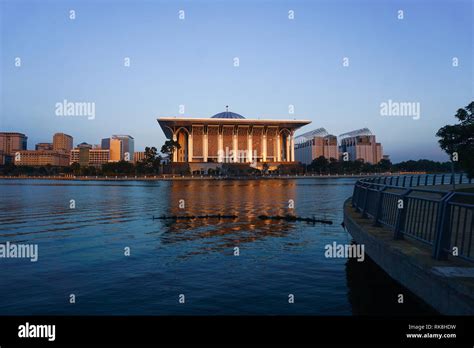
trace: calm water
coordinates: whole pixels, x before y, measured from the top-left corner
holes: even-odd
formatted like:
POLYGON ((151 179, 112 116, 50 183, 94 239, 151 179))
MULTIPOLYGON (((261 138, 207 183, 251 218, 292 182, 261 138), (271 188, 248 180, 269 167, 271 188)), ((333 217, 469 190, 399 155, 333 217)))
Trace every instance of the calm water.
POLYGON ((39 248, 39 259, 35 264, 26 259, 0 259, 0 315, 31 314, 277 314, 349 315, 354 314, 427 314, 432 311, 409 294, 404 305, 395 304, 396 294, 405 291, 366 257, 366 262, 343 259, 328 259, 324 257, 324 245, 334 243, 351 243, 351 236, 341 227, 343 202, 352 192, 354 179, 315 179, 294 180, 236 181, 118 182, 87 182, 20 180, 0 180, 0 243, 37 243, 39 248), (261 221, 257 215, 281 215, 286 213, 333 220, 333 225, 308 224, 303 222, 261 221), (189 215, 217 214, 238 215, 235 220, 203 219, 174 221, 153 219, 153 215, 189 215), (179 294, 185 294, 186 304, 177 303, 179 294), (295 304, 288 304, 288 294, 295 294, 295 304), (76 294, 76 304, 69 304, 70 293, 76 294), (124 256, 124 247, 131 248, 131 257, 124 256), (294 200, 295 209, 288 209, 289 200, 294 200), (234 247, 240 247, 240 256, 234 256, 234 247), (75 200, 76 208, 70 210, 70 200, 75 200))

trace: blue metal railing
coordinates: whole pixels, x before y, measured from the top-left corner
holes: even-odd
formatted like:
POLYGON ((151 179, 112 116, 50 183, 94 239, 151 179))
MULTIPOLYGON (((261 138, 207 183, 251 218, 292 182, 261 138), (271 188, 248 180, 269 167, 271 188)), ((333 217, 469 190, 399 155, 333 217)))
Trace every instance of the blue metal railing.
MULTIPOLYGON (((431 247, 433 252, 433 257, 437 259, 445 259, 450 255, 456 256, 474 262, 474 194, 444 190, 435 185, 450 184, 444 180, 447 176, 434 176, 418 176, 376 177, 359 180, 355 185, 352 200, 352 206, 362 213, 363 217, 372 219, 375 226, 382 225, 392 229, 394 239, 413 238, 431 247)), ((469 179, 461 174, 455 178, 457 184, 472 183, 469 179)))
POLYGON ((430 174, 410 175, 388 176, 379 176, 363 179, 363 181, 376 183, 381 184, 385 184, 393 186, 410 187, 441 185, 452 185, 454 180, 454 184, 469 184, 473 183, 473 180, 467 177, 467 175, 463 173, 457 173, 453 175, 451 174, 430 174))

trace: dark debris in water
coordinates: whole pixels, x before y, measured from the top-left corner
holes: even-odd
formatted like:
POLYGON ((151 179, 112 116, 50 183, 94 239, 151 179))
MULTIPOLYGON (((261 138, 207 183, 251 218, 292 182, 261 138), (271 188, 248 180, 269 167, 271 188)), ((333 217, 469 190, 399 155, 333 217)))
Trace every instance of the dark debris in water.
POLYGON ((259 215, 258 218, 262 220, 274 220, 295 221, 299 221, 313 223, 317 223, 330 224, 334 223, 330 220, 322 219, 317 219, 313 217, 311 218, 306 218, 293 215, 281 215, 271 216, 263 215, 259 215))
MULTIPOLYGON (((309 218, 302 217, 286 214, 288 215, 277 215, 273 216, 263 215, 259 215, 257 219, 264 220, 279 220, 291 222, 302 221, 300 222, 317 223, 330 224, 334 223, 330 220, 322 219, 316 219, 315 217, 309 218)), ((206 219, 236 219, 239 217, 236 215, 226 215, 218 214, 216 215, 175 215, 165 216, 165 215, 157 217, 153 216, 153 220, 157 219, 160 220, 183 220, 206 219)))
POLYGON ((153 219, 166 220, 183 220, 204 219, 235 219, 239 217, 236 215, 224 215, 218 214, 216 215, 181 215, 161 216, 157 217, 153 216, 153 219))

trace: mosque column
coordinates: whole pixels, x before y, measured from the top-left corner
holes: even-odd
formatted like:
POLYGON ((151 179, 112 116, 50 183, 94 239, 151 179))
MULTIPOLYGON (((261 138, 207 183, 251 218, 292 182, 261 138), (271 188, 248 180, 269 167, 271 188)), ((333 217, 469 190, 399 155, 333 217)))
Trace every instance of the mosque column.
POLYGON ((290 154, 291 156, 290 150, 291 152, 290 147, 290 136, 289 133, 286 137, 286 156, 285 161, 290 161, 290 154))
POLYGON ((233 140, 233 154, 232 159, 233 157, 233 162, 236 163, 238 162, 238 142, 237 129, 234 129, 232 140, 233 140))
POLYGON ((225 156, 223 148, 223 137, 222 130, 219 130, 218 133, 218 162, 221 163, 224 161, 224 156, 225 156))
POLYGON ((294 162, 295 160, 295 137, 294 139, 293 134, 291 134, 290 137, 291 137, 290 144, 290 161, 294 162))
POLYGON ((207 162, 208 160, 208 132, 207 127, 204 127, 203 142, 203 162, 207 162))
POLYGON ((281 134, 279 133, 277 133, 277 146, 276 161, 279 162, 281 161, 281 134))
MULTIPOLYGON (((178 149, 174 148, 173 153, 173 158, 172 160, 174 163, 177 162, 178 156, 178 149)), ((177 137, 176 133, 173 133, 172 139, 175 143, 177 141, 177 137)))
POLYGON ((193 136, 191 132, 188 135, 188 162, 192 162, 193 160, 193 136))
POLYGON ((266 131, 264 131, 264 133, 262 137, 262 161, 265 162, 267 161, 267 140, 266 131))
POLYGON ((247 162, 250 163, 252 162, 253 158, 252 150, 253 144, 252 134, 248 133, 250 134, 247 134, 247 162))

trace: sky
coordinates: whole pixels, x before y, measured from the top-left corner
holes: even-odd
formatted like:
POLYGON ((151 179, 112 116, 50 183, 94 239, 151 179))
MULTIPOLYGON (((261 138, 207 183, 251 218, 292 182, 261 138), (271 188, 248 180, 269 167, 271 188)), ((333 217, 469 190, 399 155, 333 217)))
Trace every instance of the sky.
POLYGON ((215 0, 169 1, 46 1, 0 0, 0 131, 18 131, 28 135, 28 148, 33 149, 36 143, 52 141, 53 132, 62 132, 73 135, 75 145, 84 142, 99 144, 101 139, 116 134, 129 134, 135 138, 135 151, 141 151, 146 146, 160 147, 166 139, 155 118, 162 116, 208 117, 225 110, 225 106, 247 118, 302 119, 312 120, 299 133, 322 127, 336 135, 368 126, 394 162, 411 159, 447 160, 447 156, 440 150, 435 135, 440 126, 455 123, 455 111, 474 100, 473 46, 473 2, 469 0, 398 0, 234 1, 215 0), (388 101, 413 102, 420 106, 420 117, 382 116, 380 104, 388 101), (95 117, 57 116, 56 104, 65 101, 95 103, 95 117), (294 106, 294 114, 289 113, 289 105, 294 106), (128 56, 131 66, 123 64, 128 56), (458 65, 453 67, 453 58, 457 58, 458 65), (180 105, 184 105, 184 114, 180 114, 180 105), (291 10, 295 18, 288 18, 291 10), (234 66, 236 57, 240 66, 234 66), (71 19, 71 9, 76 17, 71 19))

